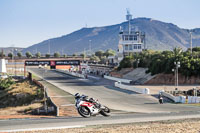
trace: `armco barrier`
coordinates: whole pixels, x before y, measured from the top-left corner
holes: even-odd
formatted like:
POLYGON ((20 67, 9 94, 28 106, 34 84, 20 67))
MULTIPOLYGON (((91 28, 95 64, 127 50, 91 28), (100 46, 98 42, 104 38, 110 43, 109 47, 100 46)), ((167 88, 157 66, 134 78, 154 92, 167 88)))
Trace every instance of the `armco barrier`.
POLYGON ((132 80, 124 79, 113 77, 104 75, 104 78, 111 80, 123 82, 121 83, 129 83, 129 85, 132 80))
POLYGON ((138 93, 145 94, 150 94, 150 90, 147 88, 135 88, 134 86, 130 86, 122 84, 119 82, 115 82, 115 86, 120 88, 130 90, 138 93))

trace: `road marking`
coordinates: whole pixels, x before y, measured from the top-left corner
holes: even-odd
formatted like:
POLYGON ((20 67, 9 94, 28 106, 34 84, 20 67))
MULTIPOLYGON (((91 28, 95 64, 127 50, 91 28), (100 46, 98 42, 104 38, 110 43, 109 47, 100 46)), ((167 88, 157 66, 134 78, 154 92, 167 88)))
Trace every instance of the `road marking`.
POLYGON ((74 106, 76 104, 63 104, 65 105, 60 105, 63 106, 74 106))
POLYGON ((20 132, 24 131, 22 132, 27 131, 37 131, 41 130, 39 131, 44 130, 50 130, 61 129, 74 128, 78 128, 87 127, 84 125, 78 125, 74 126, 68 126, 56 127, 52 127, 38 128, 25 129, 21 129, 7 130, 0 130, 0 133, 1 133, 5 132, 3 133, 8 132, 20 132))
POLYGON ((59 97, 57 98, 66 97, 74 97, 72 96, 48 96, 52 98, 56 98, 59 97))
POLYGON ((89 78, 91 78, 99 80, 100 78, 94 76, 88 75, 89 78))

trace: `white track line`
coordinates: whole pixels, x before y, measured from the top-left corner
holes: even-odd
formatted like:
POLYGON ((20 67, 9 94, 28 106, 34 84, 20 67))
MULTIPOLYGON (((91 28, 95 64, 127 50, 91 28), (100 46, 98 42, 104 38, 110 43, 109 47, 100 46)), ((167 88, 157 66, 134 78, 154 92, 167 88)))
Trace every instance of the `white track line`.
POLYGON ((75 104, 63 104, 65 105, 60 105, 63 106, 75 106, 75 104))
POLYGON ((85 125, 78 125, 76 126, 67 126, 57 127, 53 127, 39 128, 24 129, 20 129, 8 130, 0 130, 0 133, 11 132, 17 132, 32 131, 37 131, 41 130, 39 131, 44 130, 50 130, 61 129, 74 128, 78 128, 85 127, 85 125))

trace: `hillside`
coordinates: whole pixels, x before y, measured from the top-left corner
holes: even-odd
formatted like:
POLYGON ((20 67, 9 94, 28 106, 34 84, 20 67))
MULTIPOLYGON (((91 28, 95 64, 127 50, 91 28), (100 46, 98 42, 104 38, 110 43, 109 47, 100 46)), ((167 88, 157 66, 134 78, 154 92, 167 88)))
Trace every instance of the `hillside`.
MULTIPOLYGON (((120 26, 126 29, 127 27, 127 22, 122 22, 124 23, 109 26, 99 27, 87 28, 83 28, 70 34, 55 38, 53 38, 31 46, 23 50, 23 52, 29 51, 35 53, 36 50, 44 54, 48 52, 50 47, 50 53, 58 52, 67 54, 80 53, 86 50, 86 53, 89 49, 90 45, 93 52, 101 49, 104 50, 111 48, 117 50, 118 40, 118 34, 120 26)), ((176 47, 180 47, 185 49, 191 45, 189 45, 190 39, 190 35, 187 29, 183 29, 171 23, 167 23, 152 19, 148 18, 138 18, 131 20, 132 28, 142 31, 146 33, 146 42, 148 49, 161 50, 170 50, 176 47)), ((193 46, 200 46, 200 28, 194 30, 193 35, 193 46)))

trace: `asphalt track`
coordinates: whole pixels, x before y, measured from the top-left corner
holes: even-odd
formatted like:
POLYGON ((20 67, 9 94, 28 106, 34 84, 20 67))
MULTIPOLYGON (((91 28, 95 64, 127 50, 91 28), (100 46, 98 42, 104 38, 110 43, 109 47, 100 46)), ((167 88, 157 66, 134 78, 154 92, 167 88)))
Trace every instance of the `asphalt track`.
POLYGON ((127 112, 153 113, 167 113, 171 112, 190 111, 200 111, 199 107, 188 106, 180 104, 172 104, 168 103, 162 104, 162 105, 158 103, 158 99, 150 95, 144 94, 138 94, 132 91, 118 88, 114 87, 114 83, 113 81, 102 78, 94 79, 96 78, 83 79, 75 77, 51 70, 37 69, 32 68, 31 71, 35 73, 47 81, 61 89, 72 94, 78 93, 87 95, 96 99, 97 99, 103 104, 114 110, 121 110, 127 112))
POLYGON ((74 94, 77 92, 85 94, 95 98, 98 98, 101 103, 107 106, 112 109, 118 110, 122 110, 123 113, 112 113, 110 117, 106 117, 100 116, 88 118, 76 117, 61 117, 53 118, 31 119, 20 119, 4 120, 0 120, 0 132, 9 132, 38 130, 55 129, 66 128, 83 127, 91 125, 106 124, 128 123, 139 122, 157 121, 164 120, 178 119, 193 118, 200 118, 200 108, 192 106, 187 105, 175 104, 171 104, 167 103, 159 105, 157 99, 149 95, 145 95, 137 94, 133 92, 119 89, 113 86, 114 82, 100 78, 96 78, 82 79, 74 77, 53 71, 49 70, 39 69, 30 69, 35 73, 49 82, 70 93, 74 94))

